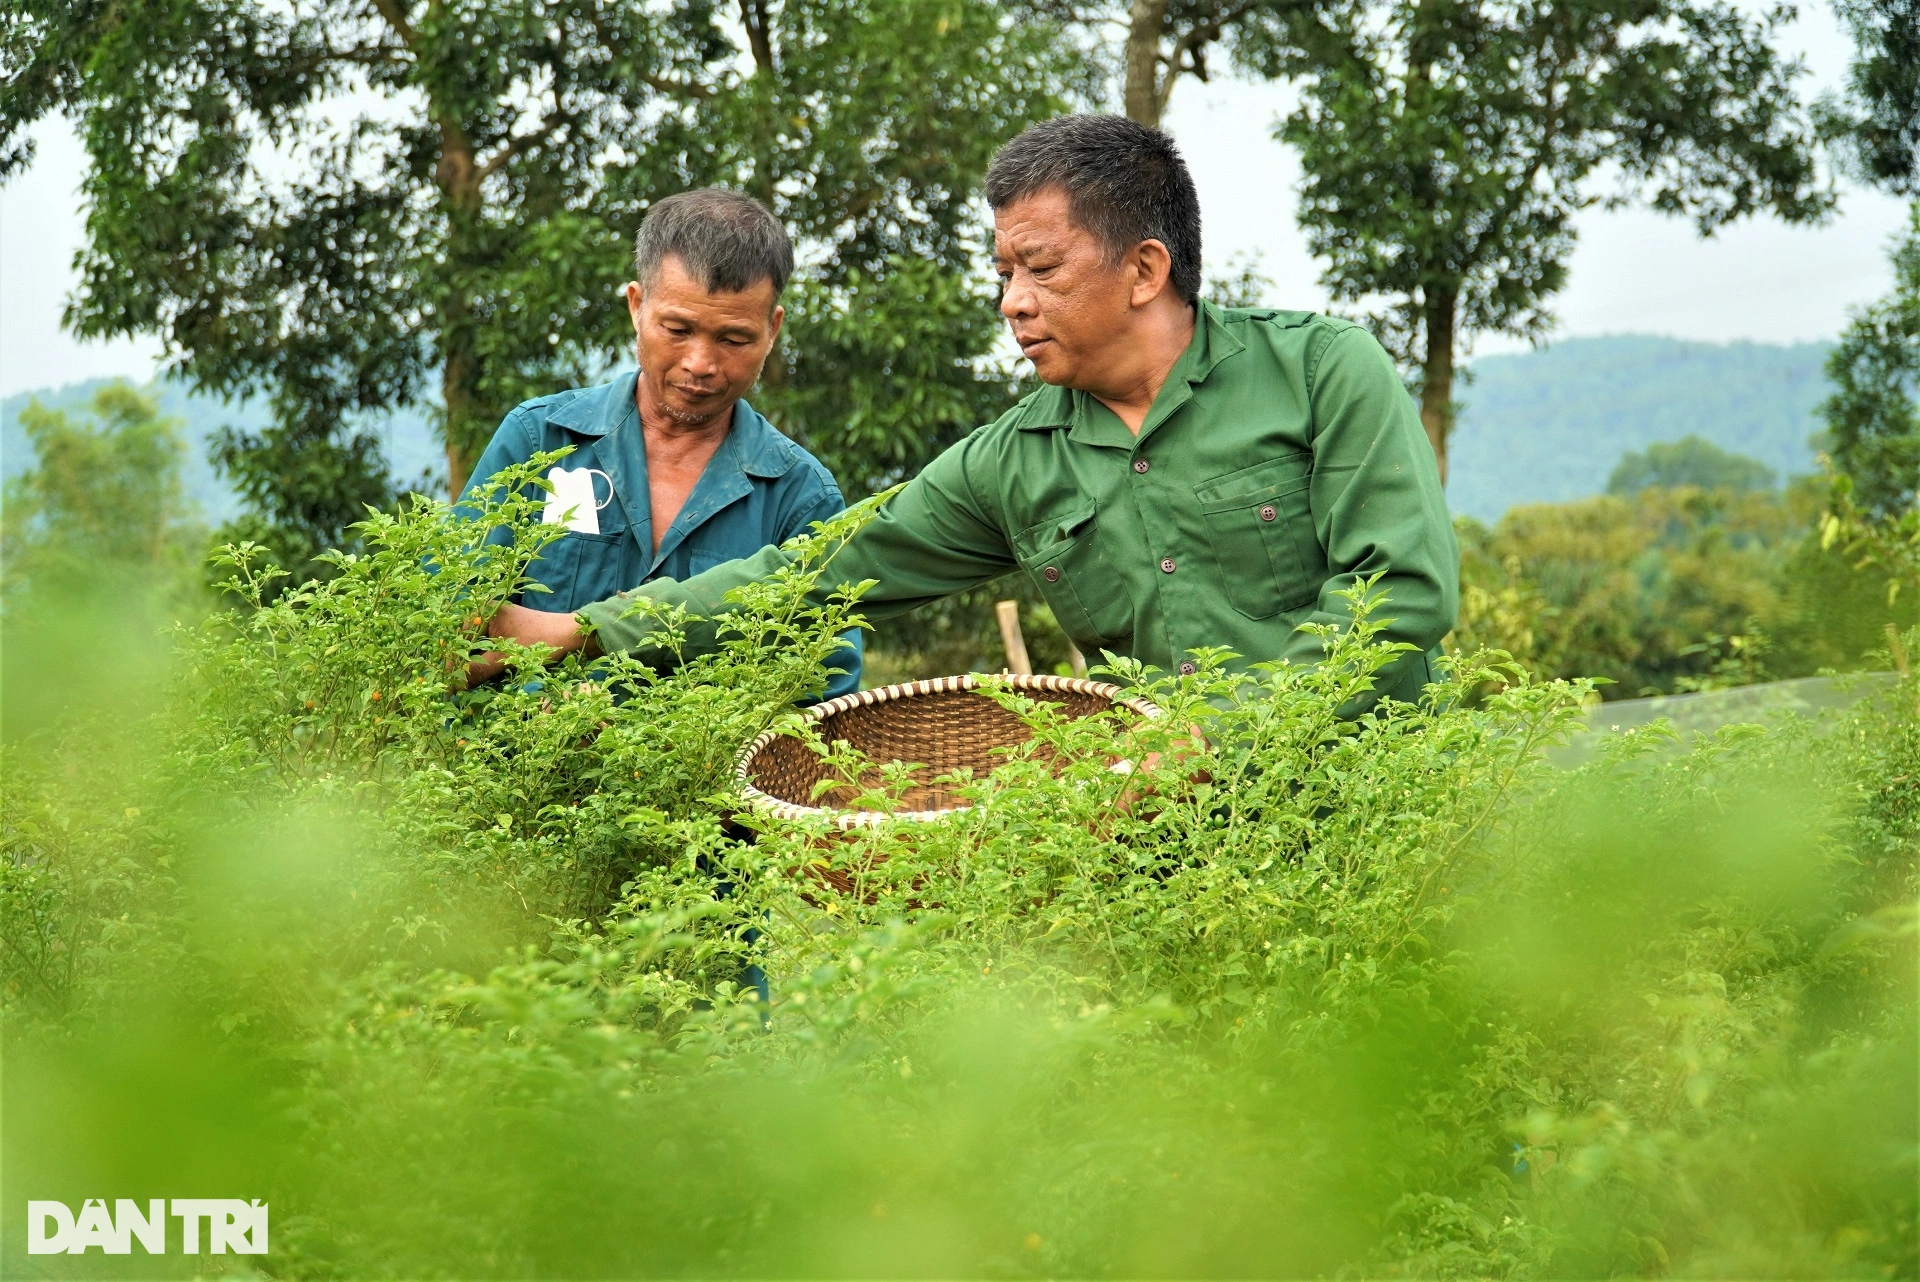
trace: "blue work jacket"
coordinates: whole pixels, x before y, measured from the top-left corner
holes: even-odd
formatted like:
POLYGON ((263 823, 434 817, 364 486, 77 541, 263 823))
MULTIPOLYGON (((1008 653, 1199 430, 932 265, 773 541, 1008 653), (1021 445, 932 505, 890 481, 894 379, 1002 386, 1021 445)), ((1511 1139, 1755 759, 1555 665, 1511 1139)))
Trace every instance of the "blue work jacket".
MULTIPOLYGON (((645 448, 635 400, 637 372, 628 372, 598 386, 561 392, 524 402, 507 415, 474 469, 461 501, 503 468, 524 462, 535 453, 573 446, 560 467, 597 470, 611 487, 611 495, 597 487, 599 534, 570 531, 546 547, 527 574, 550 591, 528 594, 523 604, 545 611, 573 611, 661 577, 683 580, 712 567, 782 543, 845 509, 844 500, 831 473, 806 451, 783 435, 743 400, 736 404, 730 429, 655 552, 645 448)), ((846 633, 848 644, 828 664, 843 671, 828 681, 825 698, 857 690, 861 664, 861 633, 846 633)))

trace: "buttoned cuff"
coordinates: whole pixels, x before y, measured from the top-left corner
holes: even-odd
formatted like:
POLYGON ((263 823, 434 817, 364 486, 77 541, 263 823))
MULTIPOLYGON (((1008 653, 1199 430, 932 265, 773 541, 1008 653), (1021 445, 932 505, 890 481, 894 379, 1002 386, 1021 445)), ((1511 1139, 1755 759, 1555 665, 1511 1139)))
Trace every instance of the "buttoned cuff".
POLYGON ((634 590, 583 606, 575 616, 590 625, 603 653, 631 653, 645 661, 655 658, 653 640, 660 627, 658 619, 650 613, 629 613, 640 599, 644 598, 668 604, 690 605, 687 595, 676 580, 657 579, 634 590))

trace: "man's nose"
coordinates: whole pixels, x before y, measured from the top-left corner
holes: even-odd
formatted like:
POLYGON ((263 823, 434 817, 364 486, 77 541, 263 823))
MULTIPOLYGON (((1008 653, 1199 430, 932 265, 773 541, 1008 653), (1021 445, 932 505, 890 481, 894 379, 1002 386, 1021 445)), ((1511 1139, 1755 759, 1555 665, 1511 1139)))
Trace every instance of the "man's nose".
POLYGON ((707 377, 721 372, 721 366, 716 347, 712 342, 697 341, 685 347, 681 362, 682 368, 696 377, 707 377))
POLYGON ((1009 321, 1025 316, 1035 315, 1037 311, 1030 282, 1025 273, 1016 271, 1010 277, 1003 280, 999 305, 999 313, 1009 321))

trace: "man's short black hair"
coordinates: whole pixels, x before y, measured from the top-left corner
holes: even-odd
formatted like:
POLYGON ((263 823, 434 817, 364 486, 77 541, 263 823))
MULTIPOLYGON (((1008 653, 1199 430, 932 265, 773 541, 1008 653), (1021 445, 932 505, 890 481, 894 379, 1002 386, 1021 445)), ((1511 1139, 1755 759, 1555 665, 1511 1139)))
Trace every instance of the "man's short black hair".
POLYGON ((635 276, 644 289, 651 286, 663 261, 669 257, 678 258, 685 270, 711 292, 739 292, 771 279, 776 299, 792 274, 794 261, 790 238, 772 213, 750 196, 723 188, 704 188, 677 194, 655 203, 644 219, 635 240, 635 276))
POLYGON ((1102 241, 1112 262, 1146 239, 1161 240, 1171 255, 1171 287, 1187 303, 1196 300, 1202 287, 1201 222, 1198 195, 1184 161, 1168 134, 1115 114, 1085 114, 1056 117, 1029 127, 1001 149, 992 160, 986 178, 987 200, 996 210, 1052 187, 1065 191, 1073 221, 1102 241))

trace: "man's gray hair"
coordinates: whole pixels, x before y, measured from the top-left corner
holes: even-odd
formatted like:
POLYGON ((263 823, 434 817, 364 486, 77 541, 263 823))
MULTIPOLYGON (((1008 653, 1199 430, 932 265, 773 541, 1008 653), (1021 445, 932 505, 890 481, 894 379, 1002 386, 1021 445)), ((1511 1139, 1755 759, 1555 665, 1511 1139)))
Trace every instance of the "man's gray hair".
POLYGON ((662 262, 671 256, 710 293, 736 293, 771 279, 776 299, 792 274, 794 262, 791 240, 777 219, 760 202, 742 193, 721 188, 705 188, 677 194, 655 203, 644 219, 635 240, 635 274, 643 289, 652 287, 662 262))

